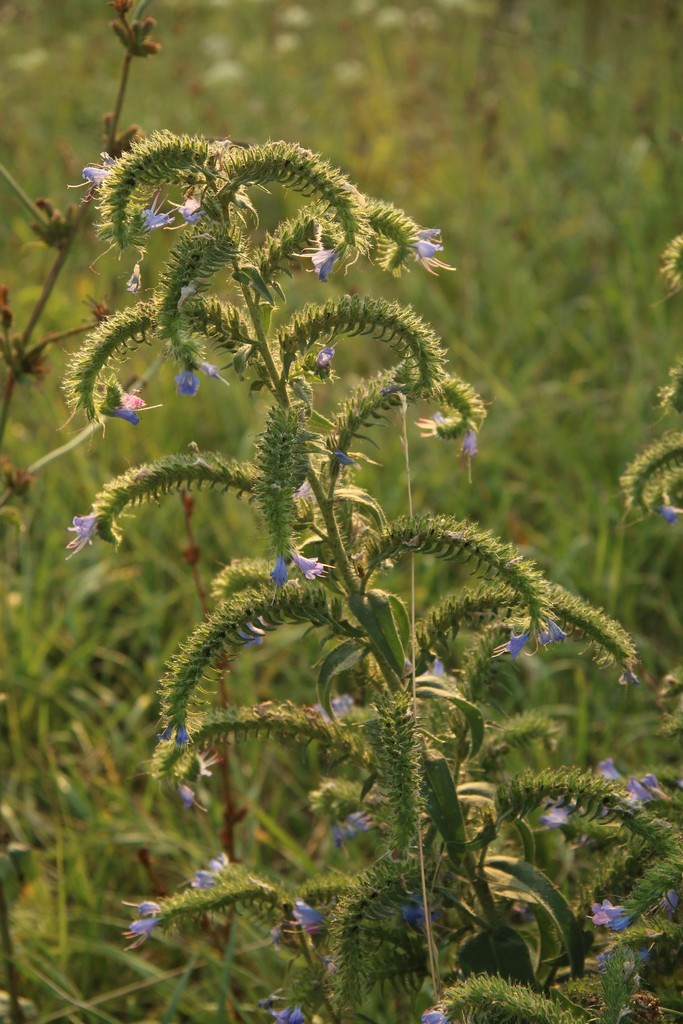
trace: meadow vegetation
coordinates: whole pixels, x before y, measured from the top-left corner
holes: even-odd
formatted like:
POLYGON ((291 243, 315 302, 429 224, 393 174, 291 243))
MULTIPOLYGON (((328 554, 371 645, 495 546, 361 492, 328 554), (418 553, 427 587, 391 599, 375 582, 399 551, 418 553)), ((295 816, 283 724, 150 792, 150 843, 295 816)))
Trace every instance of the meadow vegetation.
MULTIPOLYGON (((680 684, 680 524, 625 511, 619 478, 638 450, 663 432, 657 393, 678 353, 683 307, 658 274, 661 251, 681 229, 683 105, 677 81, 683 14, 674 2, 498 0, 360 0, 295 3, 284 0, 169 0, 143 5, 162 52, 133 62, 119 129, 134 121, 147 133, 161 130, 254 142, 283 138, 320 153, 366 192, 402 206, 418 224, 440 227, 452 273, 426 274, 421 266, 394 278, 364 266, 362 292, 412 305, 444 340, 452 364, 488 403, 469 482, 457 451, 410 426, 413 499, 417 512, 468 517, 518 548, 553 579, 617 619, 636 641, 640 687, 619 687, 619 672, 594 665, 576 642, 500 668, 495 707, 512 716, 533 707, 550 726, 509 755, 509 769, 591 768, 611 756, 625 775, 680 776, 680 737, 661 733, 680 684)), ((208 582, 231 557, 264 557, 263 538, 246 505, 208 491, 137 509, 118 548, 98 544, 65 561, 66 528, 110 478, 173 451, 222 449, 236 458, 249 458, 266 402, 243 388, 209 388, 178 406, 173 364, 160 364, 153 379, 156 403, 137 428, 115 419, 58 458, 41 459, 79 434, 86 422, 69 411, 61 385, 78 334, 47 346, 45 372, 18 381, 3 437, 2 588, 0 761, 3 838, 30 849, 22 891, 12 894, 11 932, 21 995, 32 1000, 38 1021, 261 1020, 254 1005, 279 983, 282 963, 260 929, 246 919, 163 933, 138 950, 126 950, 121 934, 130 921, 121 901, 163 897, 183 887, 218 850, 227 825, 214 777, 197 794, 206 811, 181 806, 175 788, 147 774, 161 717, 156 688, 166 660, 203 616, 208 582), (18 487, 16 471, 32 468, 31 477, 18 487)), ((114 15, 107 3, 44 4, 29 0, 0 6, 0 56, 5 94, 0 159, 30 199, 48 195, 59 208, 82 202, 81 171, 103 150, 102 115, 114 106, 122 53, 106 24, 114 15)), ((237 804, 233 853, 244 863, 306 879, 324 860, 342 872, 355 862, 346 848, 331 852, 327 822, 312 823, 306 795, 323 757, 319 747, 282 745, 243 740, 232 749, 230 786, 237 804)), ((33 337, 37 339, 91 322, 93 301, 114 310, 133 304, 126 288, 134 261, 106 249, 90 210, 33 337)), ((293 629, 277 633, 236 663, 226 682, 239 705, 272 699, 314 704, 317 640, 293 629)), ((15 326, 25 326, 54 255, 36 237, 26 205, 2 179, 1 274, 15 326)), ((377 429, 377 466, 363 465, 354 482, 380 496, 389 516, 406 513, 405 473, 398 429, 377 429)), ((383 354, 360 343, 339 352, 335 372, 351 384, 383 368, 383 354)), ((579 852, 538 828, 540 860, 559 885, 570 877, 579 852)), ((409 991, 365 1007, 373 1021, 417 1019, 428 1003, 409 991)), ((259 198, 260 235, 299 209, 300 201, 276 187, 259 198)), ((417 607, 426 607, 449 587, 449 562, 421 565, 417 580, 417 607)), ((322 300, 316 275, 298 271, 287 288, 290 305, 322 300)), ((149 241, 143 280, 156 281, 169 241, 158 231, 149 241)), ((323 299, 358 289, 354 267, 328 281, 323 299)), ((672 1014, 683 1010, 673 973, 658 988, 672 1014)), ((128 368, 143 375, 148 359, 137 352, 128 368)))

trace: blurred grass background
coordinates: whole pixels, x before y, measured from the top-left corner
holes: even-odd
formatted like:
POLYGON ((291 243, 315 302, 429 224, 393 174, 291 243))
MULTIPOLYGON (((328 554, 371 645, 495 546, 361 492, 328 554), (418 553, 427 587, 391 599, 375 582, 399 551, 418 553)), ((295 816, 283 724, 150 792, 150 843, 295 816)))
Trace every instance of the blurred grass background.
MULTIPOLYGON (((552 578, 603 607, 635 634, 642 655, 644 687, 626 692, 568 645, 552 657, 525 660, 522 677, 509 679, 509 710, 543 706, 562 720, 555 761, 588 765, 611 753, 627 774, 678 757, 656 737, 658 684, 680 659, 681 531, 658 520, 625 522, 617 479, 636 451, 663 429, 655 397, 680 346, 681 301, 667 299, 657 271, 660 251, 681 228, 683 104, 680 75, 683 12, 675 0, 423 0, 317 0, 159 0, 149 6, 163 53, 134 65, 122 123, 252 141, 284 137, 322 153, 368 192, 400 205, 425 226, 440 226, 453 273, 385 278, 358 266, 330 281, 324 294, 355 288, 408 301, 446 339, 454 370, 473 383, 490 404, 469 486, 454 448, 411 435, 416 508, 471 516, 536 559, 552 578)), ((261 409, 235 384, 229 392, 206 381, 196 401, 177 406, 170 364, 151 382, 146 401, 165 403, 134 430, 120 420, 44 470, 20 502, 22 528, 3 531, 2 730, 2 813, 7 834, 36 848, 39 873, 14 908, 22 988, 39 1006, 40 1020, 240 1020, 282 977, 266 937, 240 923, 239 946, 258 948, 258 962, 211 937, 171 936, 127 954, 119 935, 129 918, 120 901, 174 889, 216 853, 221 811, 209 798, 207 814, 183 811, 174 793, 149 782, 143 771, 157 727, 155 688, 164 659, 202 615, 182 549, 186 543, 179 498, 135 513, 118 552, 99 543, 65 563, 66 527, 112 474, 192 442, 248 458, 261 409), (232 1009, 226 1019, 221 994, 230 987, 232 1009), (154 867, 145 868, 136 851, 148 849, 154 867)), ((106 3, 78 0, 65 4, 0 2, 0 63, 4 94, 0 157, 31 197, 49 195, 61 207, 83 194, 67 190, 101 151, 101 117, 113 105, 122 52, 106 25, 113 13, 106 3)), ((329 845, 305 812, 305 780, 317 770, 315 749, 293 754, 261 744, 240 746, 233 766, 236 788, 249 812, 239 834, 242 857, 304 873, 329 845), (277 823, 285 809, 299 841, 284 838, 277 823)), ((90 228, 76 246, 41 323, 39 334, 83 323, 89 297, 119 308, 135 257, 107 255, 90 228)), ((50 376, 21 388, 6 437, 8 457, 23 467, 70 439, 82 424, 69 421, 59 383, 73 341, 52 351, 50 376)), ((235 699, 245 703, 282 694, 311 703, 315 639, 288 650, 285 632, 241 660, 228 682, 235 699)), ((53 256, 34 239, 25 209, 2 183, 1 282, 8 285, 17 328, 26 321, 53 256)), ((193 516, 205 580, 228 558, 261 553, 259 532, 242 503, 202 494, 193 516)), ((396 514, 404 510, 405 486, 395 429, 382 431, 381 468, 358 472, 396 514)), ((339 362, 350 378, 374 370, 380 356, 349 342, 339 362)), ((419 583, 423 606, 448 585, 444 567, 424 566, 419 583)), ((150 240, 143 281, 151 286, 169 242, 161 233, 150 240)), ((287 293, 294 304, 321 297, 319 282, 302 273, 287 293)), ((291 208, 291 200, 277 192, 261 200, 265 229, 291 208)))

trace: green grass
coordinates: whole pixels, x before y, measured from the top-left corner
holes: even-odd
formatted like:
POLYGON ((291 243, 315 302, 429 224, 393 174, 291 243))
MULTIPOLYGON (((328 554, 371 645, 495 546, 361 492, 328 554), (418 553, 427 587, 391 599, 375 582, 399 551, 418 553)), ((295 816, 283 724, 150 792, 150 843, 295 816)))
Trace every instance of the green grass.
MULTIPOLYGON (((385 280, 356 266, 327 290, 360 288, 409 302, 448 342, 453 367, 491 403, 469 486, 452 447, 410 436, 416 508, 471 516, 537 559, 552 578, 602 606, 636 636, 642 657, 644 686, 638 693, 617 688, 615 676, 563 651, 551 660, 528 660, 521 681, 510 672, 501 696, 510 712, 522 709, 529 696, 562 719, 555 762, 590 764, 611 753, 628 773, 677 758, 657 740, 657 687, 680 656, 681 531, 660 521, 625 522, 617 480, 634 453, 663 429, 654 400, 677 351, 683 320, 681 300, 666 300, 658 274, 659 253, 681 226, 683 102, 677 80, 683 16, 675 3, 518 1, 289 3, 284 0, 184 2, 151 5, 164 52, 134 66, 122 123, 258 141, 271 137, 297 140, 343 168, 364 191, 394 201, 426 226, 440 225, 453 272, 385 280)), ((143 775, 158 723, 154 690, 165 659, 202 614, 181 552, 186 542, 179 498, 134 512, 119 551, 100 544, 65 563, 66 526, 110 477, 129 466, 194 442, 247 456, 258 422, 246 393, 202 385, 201 399, 176 410, 171 366, 162 367, 147 398, 165 403, 134 431, 121 421, 46 468, 20 501, 22 529, 3 534, 2 738, 2 815, 11 838, 34 846, 38 874, 16 903, 14 922, 22 991, 34 998, 43 1020, 241 1020, 281 979, 266 933, 239 922, 239 952, 223 953, 220 934, 172 935, 127 954, 118 934, 130 918, 119 902, 178 887, 217 850, 221 821, 216 790, 205 814, 184 814, 174 794, 143 775), (95 1008, 68 1007, 136 984, 95 1008), (220 991, 232 991, 230 1012, 217 1006, 220 991), (139 861, 140 848, 151 851, 153 875, 139 861), (184 964, 195 963, 187 989, 184 964)), ((0 135, 1 158, 30 196, 50 195, 58 205, 80 201, 82 193, 65 189, 100 152, 101 115, 112 107, 121 53, 105 25, 112 12, 105 3, 43 4, 30 0, 0 9, 0 59, 6 93, 0 135)), ((243 859, 302 872, 327 849, 327 838, 311 832, 304 801, 308 774, 318 771, 318 756, 245 743, 233 761, 235 787, 248 813, 238 832, 243 859), (277 826, 286 818, 302 849, 284 846, 277 826)), ((90 228, 81 239, 40 324, 41 333, 82 323, 88 296, 122 306, 134 257, 105 254, 90 228)), ((22 385, 6 436, 8 457, 24 467, 74 435, 59 386, 67 356, 60 346, 51 352, 49 377, 22 385)), ((227 680, 231 693, 243 703, 282 694, 311 703, 315 638, 289 652, 278 645, 252 651, 227 680)), ((3 185, 2 274, 21 328, 51 259, 32 236, 24 207, 3 185)), ((244 503, 205 494, 196 500, 194 529, 201 542, 204 580, 229 557, 261 554, 260 535, 244 503)), ((381 468, 361 470, 395 515, 406 510, 400 448, 393 427, 381 434, 381 468)), ((424 565, 417 585, 423 601, 449 584, 445 567, 424 565)), ((320 296, 318 282, 302 274, 289 292, 293 304, 320 296)), ((364 350, 347 355, 350 374, 373 371, 380 357, 364 350)), ((154 237, 143 273, 154 281, 167 240, 154 237)), ((277 219, 288 199, 264 198, 264 227, 277 219)))

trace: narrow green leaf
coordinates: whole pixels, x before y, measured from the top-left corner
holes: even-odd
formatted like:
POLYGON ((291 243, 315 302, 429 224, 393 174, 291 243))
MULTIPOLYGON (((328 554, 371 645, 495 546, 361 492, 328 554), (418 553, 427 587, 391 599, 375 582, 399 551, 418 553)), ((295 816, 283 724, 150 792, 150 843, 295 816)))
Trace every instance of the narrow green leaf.
POLYGON ((456 864, 460 862, 460 857, 466 846, 467 837, 464 820, 448 763, 442 756, 433 752, 428 752, 424 761, 427 805, 431 819, 445 842, 449 857, 456 864))
POLYGON ((364 594, 353 594, 348 598, 349 607, 379 651, 396 674, 401 678, 405 669, 405 655, 393 616, 389 596, 381 591, 370 591, 364 594))
POLYGON ((465 718, 471 734, 471 756, 475 756, 481 747, 484 737, 484 719, 478 708, 452 689, 443 685, 437 686, 431 685, 418 687, 417 692, 418 698, 432 697, 446 699, 455 705, 465 718))
POLYGON ((354 667, 367 653, 367 649, 351 639, 336 646, 326 657, 320 669, 318 681, 320 702, 323 707, 331 717, 330 696, 332 682, 335 676, 354 667))
POLYGON ((410 651, 410 638, 411 634, 410 621, 407 610, 402 600, 392 593, 389 597, 393 617, 396 625, 403 650, 410 651))
POLYGON ((582 929, 564 897, 548 878, 532 864, 507 857, 497 856, 489 859, 486 863, 486 871, 495 881, 496 875, 508 876, 507 886, 515 890, 527 901, 537 903, 545 909, 552 919, 566 952, 573 976, 581 976, 583 972, 585 951, 582 929), (508 881, 510 877, 515 880, 512 884, 508 881))

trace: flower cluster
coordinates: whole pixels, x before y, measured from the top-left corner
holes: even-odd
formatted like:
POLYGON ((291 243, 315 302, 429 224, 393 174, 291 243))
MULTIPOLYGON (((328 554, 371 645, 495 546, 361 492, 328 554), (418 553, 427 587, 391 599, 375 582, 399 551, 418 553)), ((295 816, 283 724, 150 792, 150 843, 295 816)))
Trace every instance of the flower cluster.
MULTIPOLYGON (((293 549, 290 554, 292 560, 295 565, 303 574, 306 579, 312 580, 317 577, 325 575, 325 570, 330 567, 320 562, 318 558, 307 558, 293 549)), ((279 555, 273 569, 270 573, 270 577, 278 588, 283 586, 288 580, 286 559, 284 555, 279 555)))

